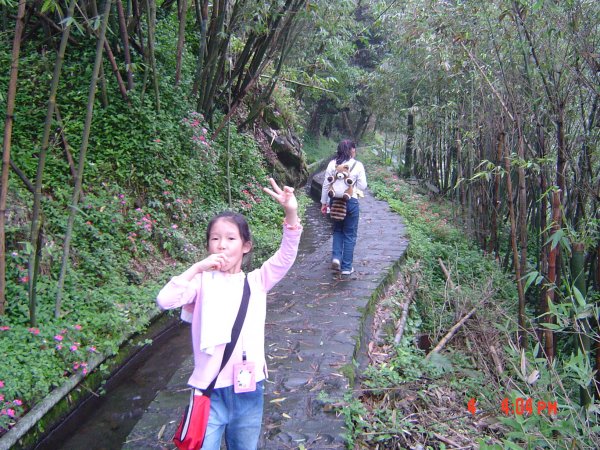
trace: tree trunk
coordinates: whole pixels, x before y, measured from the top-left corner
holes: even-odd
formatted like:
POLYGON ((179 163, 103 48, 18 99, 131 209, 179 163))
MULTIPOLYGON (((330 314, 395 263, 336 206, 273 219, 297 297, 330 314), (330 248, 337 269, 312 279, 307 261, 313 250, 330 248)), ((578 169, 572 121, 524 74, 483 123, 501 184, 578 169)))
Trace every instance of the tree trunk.
POLYGON ((491 226, 490 224, 490 238, 488 250, 490 253, 494 253, 496 258, 499 258, 498 220, 500 208, 500 202, 499 197, 500 189, 501 175, 499 168, 502 162, 502 156, 504 151, 505 131, 500 131, 497 136, 496 155, 496 163, 497 167, 494 177, 494 181, 492 197, 491 226))
POLYGON ((469 227, 468 215, 467 210, 468 207, 467 202, 466 183, 464 179, 465 162, 464 159, 462 141, 462 137, 459 129, 457 127, 455 141, 457 156, 457 162, 458 180, 460 181, 459 188, 460 207, 462 220, 463 224, 469 227))
POLYGON ((156 21, 156 0, 144 0, 147 9, 148 43, 148 51, 149 63, 152 73, 152 79, 155 97, 155 106, 156 112, 160 112, 160 100, 157 68, 154 48, 156 21))
POLYGON ((3 141, 2 167, 0 193, 0 315, 4 315, 6 306, 6 299, 5 295, 6 289, 6 240, 5 231, 6 209, 8 190, 8 179, 10 167, 10 155, 12 135, 12 129, 14 118, 15 101, 17 89, 19 59, 21 44, 21 39, 24 28, 24 21, 26 6, 26 0, 19 0, 11 58, 11 63, 10 74, 6 104, 6 114, 3 141))
POLYGON ((352 136, 353 132, 352 127, 349 120, 348 115, 348 111, 344 110, 343 112, 342 110, 342 117, 344 125, 344 127, 347 131, 346 132, 348 136, 352 136))
POLYGON ((111 5, 112 0, 106 0, 103 17, 96 48, 96 56, 88 95, 87 110, 84 126, 81 145, 79 153, 77 176, 73 193, 63 246, 63 252, 60 273, 57 288, 57 293, 55 305, 55 318, 60 316, 62 296, 65 278, 68 264, 70 245, 79 196, 82 184, 86 153, 90 134, 97 80, 100 67, 102 60, 102 51, 106 37, 106 32, 111 5))
POLYGON ((519 254, 517 240, 517 227, 512 189, 511 170, 511 164, 509 151, 506 147, 505 154, 505 166, 507 182, 507 196, 511 229, 510 231, 511 245, 514 265, 515 277, 518 293, 518 341, 520 348, 526 348, 525 309, 525 299, 519 260, 519 254))
POLYGON ((175 85, 179 85, 181 74, 182 57, 185 40, 185 32, 187 11, 188 7, 187 4, 187 0, 178 0, 178 10, 179 28, 177 45, 176 56, 176 62, 175 85))
MULTIPOLYGON (((596 352, 596 399, 600 398, 600 339, 594 339, 594 345, 596 352)), ((599 292, 600 288, 600 242, 596 246, 596 269, 594 272, 594 289, 599 292)), ((600 317, 595 317, 596 323, 596 330, 598 330, 600 322, 600 317)))
MULTIPOLYGON (((38 158, 38 163, 32 209, 32 218, 30 236, 31 251, 28 264, 29 288, 29 300, 30 308, 35 310, 36 300, 36 286, 37 274, 36 269, 40 263, 39 258, 42 254, 37 247, 41 241, 39 239, 41 224, 40 218, 41 214, 41 202, 43 177, 53 118, 56 106, 56 95, 65 54, 66 47, 69 39, 70 31, 72 21, 66 21, 55 63, 50 89, 48 104, 40 150, 38 158)), ((71 0, 66 17, 72 17, 77 1, 78 0, 71 0)), ((35 313, 30 314, 31 327, 35 327, 35 313)))
MULTIPOLYGON (((547 291, 546 300, 544 311, 546 315, 545 318, 545 323, 553 324, 555 319, 550 315, 549 304, 555 300, 555 292, 557 277, 557 259, 559 244, 550 249, 548 257, 547 291)), ((561 194, 557 191, 552 192, 552 235, 561 229, 561 194)), ((551 329, 545 327, 544 334, 544 341, 546 356, 551 364, 554 359, 555 354, 554 343, 554 335, 551 329)))
POLYGON ((206 40, 208 16, 208 0, 204 0, 200 8, 200 0, 195 0, 194 3, 196 11, 197 21, 200 27, 199 47, 197 64, 194 81, 191 94, 192 98, 197 98, 203 71, 203 66, 206 49, 206 40))
POLYGON ((405 147, 404 176, 407 178, 414 174, 413 167, 414 139, 415 128, 414 119, 414 115, 412 111, 413 103, 411 98, 408 106, 407 121, 407 137, 405 147))
MULTIPOLYGON (((525 315, 525 295, 522 286, 522 282, 521 277, 527 273, 527 250, 528 246, 527 211, 526 181, 524 169, 521 164, 517 167, 518 183, 518 199, 519 219, 518 217, 520 253, 518 282, 521 286, 520 290, 523 290, 522 296, 519 300, 519 306, 520 314, 523 314, 523 326, 525 315)), ((519 157, 523 162, 525 159, 525 150, 522 131, 519 125, 518 150, 519 157)), ((514 262, 516 267, 517 261, 514 262)))
POLYGON ((116 0, 117 11, 118 13, 119 24, 121 39, 123 46, 124 57, 126 65, 127 81, 127 91, 131 91, 134 87, 133 78, 133 74, 131 64, 131 57, 129 47, 129 36, 123 7, 122 0, 116 0))
POLYGON ((127 92, 127 90, 117 65, 114 55, 107 39, 105 39, 104 46, 106 52, 107 58, 109 61, 116 79, 119 89, 121 96, 126 103, 130 104, 127 92))
MULTIPOLYGON (((585 270, 585 243, 573 243, 572 247, 571 268, 571 272, 573 280, 573 287, 577 288, 584 299, 587 297, 587 292, 585 270)), ((593 331, 587 318, 577 320, 577 334, 578 346, 581 350, 584 359, 589 359, 590 353, 590 336, 593 335, 593 331)), ((587 408, 591 403, 591 391, 580 386, 580 406, 587 408)))

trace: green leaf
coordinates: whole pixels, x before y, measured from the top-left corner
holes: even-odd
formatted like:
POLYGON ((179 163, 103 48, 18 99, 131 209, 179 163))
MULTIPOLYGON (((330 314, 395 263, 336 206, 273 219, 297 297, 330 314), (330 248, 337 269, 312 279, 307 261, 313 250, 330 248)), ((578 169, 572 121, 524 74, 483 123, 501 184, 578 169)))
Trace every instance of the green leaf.
POLYGON ((525 291, 526 293, 528 289, 532 283, 535 283, 535 285, 539 285, 543 279, 543 278, 539 273, 538 271, 533 271, 526 275, 525 291))
POLYGON ((506 449, 517 450, 522 450, 522 446, 515 443, 511 442, 507 440, 503 440, 503 442, 505 446, 504 448, 506 449))
POLYGON ((549 240, 545 243, 551 242, 551 249, 557 248, 556 247, 564 236, 564 232, 561 228, 554 233, 550 236, 549 240))
POLYGON ((541 323, 540 325, 545 328, 552 330, 561 330, 564 328, 554 323, 541 323))
POLYGON ((583 307, 583 308, 587 306, 587 303, 585 298, 576 286, 573 286, 573 293, 576 300, 579 305, 579 306, 583 307))

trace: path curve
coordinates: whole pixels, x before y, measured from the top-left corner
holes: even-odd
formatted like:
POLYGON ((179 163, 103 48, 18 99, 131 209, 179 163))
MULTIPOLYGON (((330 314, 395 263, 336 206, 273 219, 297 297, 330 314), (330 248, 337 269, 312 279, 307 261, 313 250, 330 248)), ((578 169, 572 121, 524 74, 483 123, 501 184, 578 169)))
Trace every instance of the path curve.
POLYGON ((342 399, 349 385, 348 375, 355 369, 353 361, 357 356, 363 331, 369 328, 368 306, 395 273, 405 253, 408 244, 403 223, 398 215, 390 211, 388 204, 377 200, 369 194, 360 202, 359 236, 355 251, 354 265, 356 272, 349 278, 342 279, 333 275, 330 269, 331 247, 330 222, 320 214, 318 203, 310 206, 305 219, 328 232, 328 240, 315 246, 313 253, 300 254, 289 274, 269 293, 266 331, 267 361, 269 367, 263 435, 260 448, 269 449, 298 449, 301 443, 306 449, 344 449, 344 419, 327 410, 318 398, 321 390, 332 399, 342 399))

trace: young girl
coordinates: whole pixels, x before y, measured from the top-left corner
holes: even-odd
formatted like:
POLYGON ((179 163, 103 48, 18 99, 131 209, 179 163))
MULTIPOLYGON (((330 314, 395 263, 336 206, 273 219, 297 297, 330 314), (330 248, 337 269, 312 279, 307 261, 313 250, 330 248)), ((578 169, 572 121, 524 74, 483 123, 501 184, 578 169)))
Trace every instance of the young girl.
POLYGON ((286 186, 281 190, 274 180, 269 179, 273 189, 262 188, 272 197, 281 204, 285 212, 282 242, 277 252, 258 269, 246 274, 241 270, 243 257, 253 248, 248 224, 242 215, 231 212, 224 212, 213 218, 206 229, 208 257, 194 264, 182 274, 171 279, 158 295, 157 302, 162 309, 169 309, 183 306, 182 319, 192 307, 191 323, 194 358, 194 370, 188 383, 199 394, 199 389, 205 389, 219 373, 211 398, 210 414, 202 450, 219 450, 223 431, 228 450, 256 450, 260 434, 263 410, 263 382, 267 375, 264 347, 264 334, 266 310, 266 293, 283 278, 294 262, 302 230, 297 214, 298 205, 292 188, 286 186), (231 339, 232 328, 241 303, 245 277, 250 287, 249 305, 240 335, 229 361, 219 374, 225 346, 231 339), (234 367, 243 362, 247 362, 252 369, 257 388, 251 392, 235 393, 234 388, 234 367))

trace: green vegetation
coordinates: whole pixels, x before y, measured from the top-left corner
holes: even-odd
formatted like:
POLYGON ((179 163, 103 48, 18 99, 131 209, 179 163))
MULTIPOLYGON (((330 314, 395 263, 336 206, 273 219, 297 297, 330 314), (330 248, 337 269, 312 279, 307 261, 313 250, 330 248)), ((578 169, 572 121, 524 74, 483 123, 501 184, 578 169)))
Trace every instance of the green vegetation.
MULTIPOLYGON (((342 409, 349 432, 349 448, 409 448, 420 443, 437 441, 492 448, 596 448, 599 425, 596 415, 588 415, 578 404, 580 386, 587 386, 594 375, 581 354, 561 359, 549 371, 544 357, 539 357, 539 344, 529 351, 519 351, 516 341, 517 324, 514 320, 517 302, 517 294, 513 283, 495 260, 476 248, 474 241, 452 220, 451 205, 443 201, 432 201, 402 180, 392 171, 381 166, 378 159, 371 157, 367 166, 371 189, 405 219, 410 242, 400 281, 382 303, 374 321, 377 329, 378 314, 391 314, 392 323, 398 323, 404 303, 408 297, 410 280, 418 280, 402 340, 394 344, 395 328, 382 330, 384 337, 372 348, 369 356, 373 362, 362 375, 354 394, 349 394, 342 409), (472 307, 477 307, 476 317, 465 323, 446 349, 423 358, 431 351, 430 343, 437 344, 448 330, 472 307), (470 399, 475 399, 476 415, 469 411, 470 399), (449 280, 441 268, 440 259, 451 274, 449 280), (481 303, 487 292, 492 294, 481 303)), ((569 311, 556 311, 560 324, 572 316, 569 311)))
POLYGON ((213 214, 227 207, 242 211, 249 217, 256 241, 255 265, 271 252, 279 241, 280 213, 259 190, 269 172, 284 176, 283 163, 297 162, 288 180, 305 175, 304 165, 331 156, 340 138, 353 138, 363 150, 385 147, 369 169, 372 189, 404 217, 410 230, 411 248, 399 291, 381 307, 398 320, 407 286, 416 285, 404 336, 399 344, 388 341, 377 344, 388 357, 368 370, 364 383, 372 392, 350 402, 349 427, 355 444, 385 448, 401 445, 460 446, 461 438, 449 431, 449 403, 463 416, 454 428, 473 436, 487 436, 481 447, 597 447, 600 356, 598 324, 600 297, 600 104, 598 64, 600 1, 525 1, 345 0, 121 2, 47 0, 40 2, 0 2, 0 112, 4 119, 2 183, 0 191, 0 289, 0 348, 5 359, 0 367, 0 435, 68 375, 83 372, 92 353, 113 353, 123 338, 146 328, 156 290, 170 275, 202 254, 204 225, 213 214), (533 414, 477 422, 476 433, 464 413, 467 393, 495 418, 504 398, 556 399, 559 406, 556 420, 533 414), (436 353, 427 359, 411 345, 413 337, 437 343, 457 321, 485 298, 484 314, 475 314, 452 340, 453 353, 436 353), (433 418, 402 404, 403 394, 419 408, 441 411, 433 418), (106 40, 96 42, 107 22, 106 40), (279 137, 292 148, 273 145, 279 137))
MULTIPOLYGON (((228 155, 226 134, 212 142, 211 130, 200 114, 188 111, 176 88, 169 92, 165 87, 163 94, 172 98, 158 114, 131 94, 132 107, 125 110, 117 104, 97 108, 92 125, 89 156, 86 162, 84 191, 74 226, 72 264, 67 275, 60 317, 55 317, 54 304, 61 249, 72 188, 72 181, 64 151, 56 141, 48 157, 43 195, 44 225, 42 256, 37 284, 37 305, 36 324, 32 326, 29 313, 27 263, 31 249, 28 244, 30 196, 22 183, 12 173, 9 221, 6 234, 7 248, 7 313, 0 317, 0 345, 3 355, 0 376, 1 407, 8 412, 0 416, 0 427, 5 429, 73 373, 87 373, 87 362, 94 353, 114 353, 124 337, 144 330, 152 313, 157 310, 153 300, 161 284, 185 264, 198 259, 203 253, 205 224, 216 212, 228 208, 243 212, 249 220, 255 243, 253 263, 258 264, 279 246, 281 211, 261 189, 268 182, 266 165, 254 139, 232 127, 228 155), (228 180, 222 169, 229 161, 232 205, 228 205, 228 180)), ((13 135, 13 158, 29 179, 34 178, 37 162, 32 146, 38 139, 43 118, 34 116, 43 110, 44 98, 34 82, 23 83, 19 90, 17 118, 13 135), (39 105, 30 110, 23 105, 39 105)), ((86 56, 79 54, 66 62, 64 70, 71 73, 60 109, 63 129, 71 137, 68 149, 76 159, 77 136, 82 127, 81 110, 84 106, 74 86, 85 85, 87 77, 80 60, 86 56)), ((24 63, 25 78, 32 80, 43 70, 46 61, 24 63)), ((0 59, 7 65, 9 55, 0 51, 0 59)))
POLYGON ((313 137, 307 136, 304 141, 304 150, 308 164, 331 159, 336 151, 338 142, 322 137, 318 140, 313 137))

